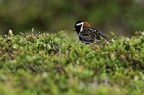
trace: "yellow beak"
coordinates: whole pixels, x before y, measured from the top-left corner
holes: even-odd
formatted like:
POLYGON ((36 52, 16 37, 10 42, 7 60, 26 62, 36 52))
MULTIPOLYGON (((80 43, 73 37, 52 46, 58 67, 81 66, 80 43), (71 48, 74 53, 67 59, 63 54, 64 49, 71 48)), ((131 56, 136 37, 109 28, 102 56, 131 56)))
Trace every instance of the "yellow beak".
POLYGON ((76 31, 76 28, 73 28, 73 31, 76 31))

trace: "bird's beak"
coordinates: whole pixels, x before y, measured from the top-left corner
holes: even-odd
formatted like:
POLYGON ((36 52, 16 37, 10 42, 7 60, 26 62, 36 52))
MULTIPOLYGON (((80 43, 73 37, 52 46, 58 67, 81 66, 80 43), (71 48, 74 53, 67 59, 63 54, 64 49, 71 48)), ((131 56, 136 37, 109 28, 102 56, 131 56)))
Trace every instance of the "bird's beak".
POLYGON ((73 28, 73 31, 76 31, 76 28, 73 28))

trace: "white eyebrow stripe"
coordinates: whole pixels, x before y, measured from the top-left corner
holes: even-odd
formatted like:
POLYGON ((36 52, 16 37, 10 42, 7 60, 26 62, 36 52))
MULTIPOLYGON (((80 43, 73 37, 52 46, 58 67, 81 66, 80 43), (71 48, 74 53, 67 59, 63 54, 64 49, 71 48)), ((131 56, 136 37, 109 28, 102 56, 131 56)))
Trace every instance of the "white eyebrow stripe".
POLYGON ((83 22, 76 24, 76 26, 83 25, 83 22))
POLYGON ((81 25, 80 32, 83 31, 83 26, 84 22, 82 22, 75 25, 77 26, 81 25))

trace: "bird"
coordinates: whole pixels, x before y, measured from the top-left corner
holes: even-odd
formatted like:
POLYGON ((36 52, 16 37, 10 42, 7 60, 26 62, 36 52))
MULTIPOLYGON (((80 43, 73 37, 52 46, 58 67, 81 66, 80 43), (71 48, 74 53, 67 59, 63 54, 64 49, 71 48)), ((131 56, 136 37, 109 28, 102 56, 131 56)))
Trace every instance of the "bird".
POLYGON ((98 29, 92 28, 90 24, 86 21, 82 21, 80 20, 76 22, 73 30, 77 32, 80 40, 81 41, 86 44, 90 44, 96 41, 97 44, 101 44, 101 36, 103 38, 108 42, 109 42, 109 38, 105 35, 98 29))

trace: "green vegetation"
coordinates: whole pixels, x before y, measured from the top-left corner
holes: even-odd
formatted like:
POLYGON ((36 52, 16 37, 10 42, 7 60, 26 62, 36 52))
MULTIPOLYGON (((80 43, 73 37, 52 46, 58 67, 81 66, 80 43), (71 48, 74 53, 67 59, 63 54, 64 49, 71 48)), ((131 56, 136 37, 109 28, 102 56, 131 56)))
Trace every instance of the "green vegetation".
POLYGON ((0 95, 142 95, 144 92, 144 46, 144 32, 136 32, 136 35, 130 38, 124 38, 113 40, 113 43, 108 44, 104 43, 101 47, 95 44, 86 45, 80 42, 74 42, 64 36, 62 32, 54 34, 50 34, 44 33, 37 34, 32 32, 31 34, 22 33, 19 35, 15 35, 10 32, 4 37, 0 37, 0 95))

